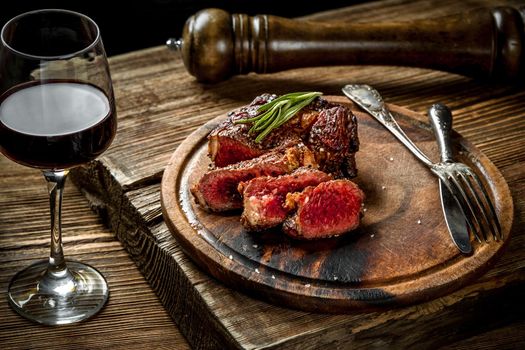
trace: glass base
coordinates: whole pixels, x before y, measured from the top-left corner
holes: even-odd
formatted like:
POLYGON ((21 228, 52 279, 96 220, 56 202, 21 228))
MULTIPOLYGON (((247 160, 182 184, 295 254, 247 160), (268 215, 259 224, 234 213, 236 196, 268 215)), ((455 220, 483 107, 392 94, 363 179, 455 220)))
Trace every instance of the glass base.
POLYGON ((49 264, 48 259, 34 264, 16 274, 11 281, 8 292, 9 303, 14 310, 27 319, 46 325, 53 325, 68 324, 84 320, 96 314, 105 304, 109 296, 109 292, 106 280, 95 268, 81 263, 69 261, 67 263, 67 270, 56 273, 49 273, 48 268, 49 264))

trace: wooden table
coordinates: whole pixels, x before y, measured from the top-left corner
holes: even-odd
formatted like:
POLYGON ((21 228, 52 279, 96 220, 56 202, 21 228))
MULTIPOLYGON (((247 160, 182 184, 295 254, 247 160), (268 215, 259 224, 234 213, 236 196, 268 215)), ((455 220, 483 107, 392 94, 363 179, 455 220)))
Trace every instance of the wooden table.
MULTIPOLYGON (((77 187, 69 184, 66 189, 63 224, 66 257, 91 263, 107 276, 111 292, 110 301, 103 311, 88 322, 52 328, 36 325, 21 318, 8 307, 5 297, 0 300, 0 349, 88 348, 155 348, 186 349, 192 346, 200 349, 233 347, 250 349, 385 348, 525 348, 525 256, 522 252, 525 245, 525 93, 523 88, 501 85, 490 85, 455 75, 422 69, 363 66, 300 69, 268 75, 248 75, 214 85, 201 85, 187 74, 178 56, 162 47, 112 57, 110 61, 118 105, 119 133, 112 147, 100 160, 72 174, 77 187), (455 129, 481 149, 502 172, 511 190, 516 210, 511 241, 504 254, 487 273, 470 285, 450 295, 415 306, 381 312, 344 315, 326 315, 301 312, 272 305, 225 287, 202 272, 185 256, 165 226, 160 211, 159 191, 162 172, 174 149, 185 137, 208 119, 245 103, 262 92, 282 93, 292 90, 319 90, 327 94, 339 94, 341 86, 350 82, 366 82, 381 91, 387 101, 424 114, 430 104, 440 101, 449 105, 455 113, 455 129)), ((38 171, 19 166, 2 157, 0 163, 0 292, 5 295, 9 280, 16 271, 47 255, 49 243, 47 197, 44 181, 38 171)), ((409 1, 396 0, 365 4, 314 15, 312 19, 361 21, 420 18, 457 12, 482 5, 520 4, 524 1, 409 1)))

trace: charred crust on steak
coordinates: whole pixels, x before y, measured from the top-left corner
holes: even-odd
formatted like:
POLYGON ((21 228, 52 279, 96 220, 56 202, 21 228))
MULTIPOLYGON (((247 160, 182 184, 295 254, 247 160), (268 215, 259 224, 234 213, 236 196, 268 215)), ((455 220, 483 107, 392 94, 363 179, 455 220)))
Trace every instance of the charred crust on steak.
POLYGON ((317 154, 317 160, 323 170, 335 173, 340 172, 343 177, 352 177, 356 175, 356 170, 354 156, 359 146, 359 141, 357 135, 357 122, 355 117, 345 106, 334 106, 320 112, 310 131, 307 144, 317 154))

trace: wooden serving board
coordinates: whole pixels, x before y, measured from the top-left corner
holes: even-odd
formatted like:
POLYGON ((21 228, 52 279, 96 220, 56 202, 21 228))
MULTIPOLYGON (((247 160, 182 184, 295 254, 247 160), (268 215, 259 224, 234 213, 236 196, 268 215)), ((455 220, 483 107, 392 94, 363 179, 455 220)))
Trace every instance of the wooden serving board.
MULTIPOLYGON (((456 158, 478 169, 484 176, 495 200, 505 237, 504 241, 481 244, 473 241, 474 253, 469 256, 461 255, 452 243, 444 221, 439 198, 437 179, 373 118, 360 111, 344 97, 328 96, 329 100, 348 105, 357 116, 360 142, 361 146, 356 158, 359 175, 354 180, 366 193, 365 212, 360 228, 341 237, 312 241, 299 241, 288 238, 278 229, 263 233, 246 232, 239 223, 239 212, 224 214, 208 213, 195 204, 189 189, 207 169, 210 161, 207 155, 207 135, 227 114, 219 116, 194 132, 177 148, 165 170, 161 187, 162 205, 165 222, 190 258, 212 275, 232 288, 243 290, 279 304, 305 310, 340 313, 358 308, 371 309, 386 306, 409 304, 438 297, 459 288, 484 272, 508 241, 513 214, 513 205, 507 184, 495 166, 475 147, 456 133, 455 139, 456 158)), ((428 126, 414 119, 414 112, 391 105, 401 126, 426 154, 438 156, 433 135, 428 126)))

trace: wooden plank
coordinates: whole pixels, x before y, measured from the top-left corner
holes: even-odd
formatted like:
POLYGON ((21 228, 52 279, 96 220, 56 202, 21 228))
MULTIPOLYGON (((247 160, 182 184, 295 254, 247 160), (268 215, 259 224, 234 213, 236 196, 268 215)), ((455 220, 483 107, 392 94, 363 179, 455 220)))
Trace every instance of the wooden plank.
MULTIPOLYGON (((525 280, 525 262, 521 252, 525 243, 525 183, 523 142, 525 135, 523 93, 518 87, 492 85, 455 75, 423 69, 367 66, 353 67, 344 66, 300 69, 272 74, 239 76, 215 85, 198 84, 186 72, 179 57, 163 48, 154 48, 112 58, 111 66, 115 84, 120 126, 114 145, 97 163, 76 173, 75 178, 101 213, 106 213, 115 232, 189 342, 196 348, 294 349, 385 346, 435 348, 515 321, 520 322, 523 308, 520 292, 525 280), (474 283, 450 295, 414 306, 380 313, 358 313, 351 315, 327 315, 302 312, 266 303, 223 286, 201 272, 188 258, 167 229, 160 216, 158 196, 160 178, 170 156, 183 139, 199 126, 218 114, 246 103, 262 92, 284 93, 293 90, 320 90, 327 94, 340 94, 341 86, 353 82, 365 82, 377 88, 388 101, 424 114, 429 105, 438 101, 448 104, 454 112, 456 129, 489 156, 505 177, 512 193, 516 212, 511 241, 504 255, 488 273, 474 283), (487 304, 492 317, 484 317, 487 304)), ((401 19, 447 14, 485 5, 522 4, 522 1, 417 1, 413 2, 396 0, 371 3, 316 15, 310 18, 321 20, 368 21, 377 19, 401 19)))

